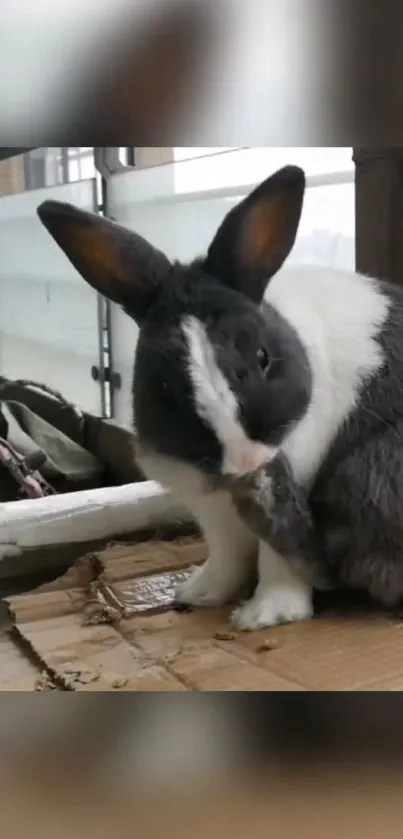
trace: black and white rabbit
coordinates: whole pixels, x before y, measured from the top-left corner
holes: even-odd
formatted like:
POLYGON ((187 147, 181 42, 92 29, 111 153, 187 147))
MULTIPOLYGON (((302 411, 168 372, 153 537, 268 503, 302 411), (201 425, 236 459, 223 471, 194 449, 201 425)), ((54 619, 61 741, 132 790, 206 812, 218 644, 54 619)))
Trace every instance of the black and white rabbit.
MULTIPOLYGON (((135 362, 133 391, 135 424, 140 442, 137 457, 146 475, 171 489, 188 507, 201 526, 210 548, 210 558, 179 588, 178 603, 205 606, 232 601, 251 573, 259 539, 240 517, 228 491, 215 479, 224 474, 236 475, 256 469, 281 449, 291 466, 294 479, 309 497, 312 519, 323 544, 324 579, 328 566, 344 585, 363 588, 384 603, 391 604, 403 597, 403 292, 357 273, 319 267, 282 267, 296 239, 306 182, 302 169, 288 165, 271 176, 227 214, 204 258, 187 265, 173 263, 141 237, 107 220, 68 205, 47 201, 38 208, 39 218, 85 280, 104 296, 121 305, 140 327, 135 362)), ((309 562, 280 555, 266 540, 259 541, 258 583, 253 597, 234 611, 233 620, 238 628, 249 629, 308 618, 312 615, 312 587, 319 582, 309 562)))

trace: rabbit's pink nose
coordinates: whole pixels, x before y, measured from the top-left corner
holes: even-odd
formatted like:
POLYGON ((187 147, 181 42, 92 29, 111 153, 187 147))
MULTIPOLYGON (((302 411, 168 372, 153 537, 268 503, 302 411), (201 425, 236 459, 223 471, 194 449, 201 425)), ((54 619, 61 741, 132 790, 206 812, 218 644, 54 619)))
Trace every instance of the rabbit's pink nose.
POLYGON ((253 471, 257 469, 264 463, 273 459, 278 450, 274 447, 248 441, 237 444, 231 450, 227 452, 225 456, 222 470, 224 474, 231 474, 238 475, 253 471))

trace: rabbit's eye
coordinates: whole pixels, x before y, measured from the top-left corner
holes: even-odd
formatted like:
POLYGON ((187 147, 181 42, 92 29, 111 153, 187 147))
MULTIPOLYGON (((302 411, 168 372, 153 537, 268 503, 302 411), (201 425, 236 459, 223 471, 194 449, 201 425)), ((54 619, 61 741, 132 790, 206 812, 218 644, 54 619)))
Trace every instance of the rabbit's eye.
POLYGON ((257 362, 261 370, 265 375, 269 371, 271 364, 269 356, 265 348, 261 347, 257 352, 257 362))

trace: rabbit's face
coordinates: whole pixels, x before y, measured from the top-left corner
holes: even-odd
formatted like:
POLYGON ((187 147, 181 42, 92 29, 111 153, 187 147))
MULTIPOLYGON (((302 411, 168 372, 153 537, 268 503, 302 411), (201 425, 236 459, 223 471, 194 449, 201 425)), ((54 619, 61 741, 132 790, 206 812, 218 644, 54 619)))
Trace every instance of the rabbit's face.
POLYGON ((310 372, 305 353, 293 328, 263 298, 268 281, 281 266, 295 241, 302 205, 305 181, 303 172, 298 167, 285 167, 259 186, 224 219, 205 257, 188 266, 174 264, 139 236, 107 220, 56 202, 45 202, 38 211, 41 220, 85 279, 98 291, 121 305, 140 327, 136 356, 133 393, 135 425, 142 444, 153 452, 184 461, 214 476, 222 472, 242 472, 256 468, 278 444, 288 428, 303 414, 310 399, 310 372))
POLYGON ((246 471, 254 468, 267 458, 267 448, 276 447, 288 427, 302 415, 310 398, 310 372, 304 350, 290 325, 271 307, 264 304, 259 306, 242 294, 221 285, 205 271, 203 264, 198 263, 191 268, 176 268, 142 326, 137 347, 133 391, 136 428, 142 442, 161 454, 181 459, 209 473, 246 471))

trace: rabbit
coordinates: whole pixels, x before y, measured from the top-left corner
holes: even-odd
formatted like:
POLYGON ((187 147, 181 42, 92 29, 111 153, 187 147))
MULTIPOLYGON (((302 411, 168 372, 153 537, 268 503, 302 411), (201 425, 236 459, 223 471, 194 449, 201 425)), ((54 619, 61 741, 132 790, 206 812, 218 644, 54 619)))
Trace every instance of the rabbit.
POLYGON ((403 388, 403 291, 355 272, 322 267, 285 265, 298 231, 305 190, 305 172, 290 164, 273 173, 227 213, 205 254, 188 265, 173 262, 143 238, 105 218, 62 203, 47 200, 37 209, 40 220, 85 280, 100 293, 121 306, 139 326, 133 377, 134 422, 138 439, 136 457, 145 474, 171 490, 196 519, 209 546, 209 558, 177 589, 177 603, 195 607, 235 602, 250 576, 257 571, 258 582, 251 598, 235 607, 231 619, 237 628, 245 631, 313 617, 313 586, 337 574, 345 585, 362 588, 389 606, 403 594, 403 481, 403 388), (287 460, 295 482, 305 494, 318 539, 323 546, 323 570, 318 574, 309 558, 284 556, 251 528, 240 514, 229 489, 220 482, 220 476, 241 476, 270 462, 280 451, 287 460))

